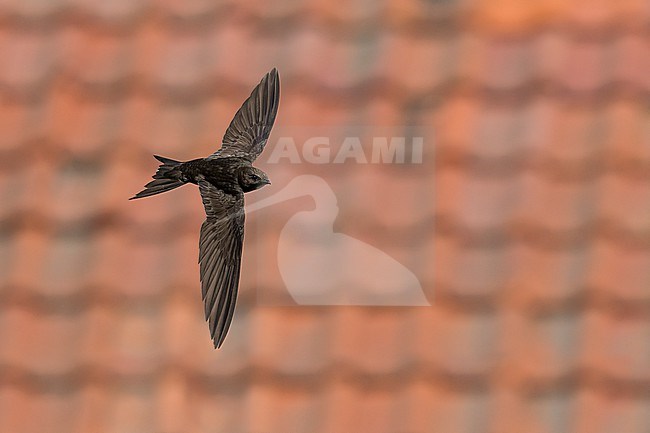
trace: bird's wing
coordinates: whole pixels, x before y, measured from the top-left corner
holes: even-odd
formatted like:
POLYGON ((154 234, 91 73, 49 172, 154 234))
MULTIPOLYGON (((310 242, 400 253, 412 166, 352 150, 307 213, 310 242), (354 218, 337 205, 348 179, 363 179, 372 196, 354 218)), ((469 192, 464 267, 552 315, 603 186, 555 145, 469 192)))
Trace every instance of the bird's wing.
POLYGON ((200 276, 202 289, 202 296, 205 308, 205 317, 208 322, 212 339, 216 348, 220 347, 224 340, 229 328, 233 316, 238 289, 244 230, 244 206, 243 193, 232 195, 222 191, 205 180, 199 180, 199 188, 207 217, 201 227, 199 249, 200 276))
POLYGON ((230 157, 241 157, 253 162, 263 150, 269 136, 275 120, 279 104, 279 76, 275 68, 264 76, 260 83, 256 86, 249 97, 242 105, 235 115, 224 135, 221 148, 211 155, 207 159, 230 157))

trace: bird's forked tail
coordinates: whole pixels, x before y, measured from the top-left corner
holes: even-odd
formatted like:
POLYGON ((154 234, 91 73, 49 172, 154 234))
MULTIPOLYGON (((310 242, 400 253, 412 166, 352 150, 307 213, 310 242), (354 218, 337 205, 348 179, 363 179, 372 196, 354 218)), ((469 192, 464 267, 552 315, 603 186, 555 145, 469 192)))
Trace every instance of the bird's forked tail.
POLYGON ((157 172, 152 176, 153 180, 145 185, 145 189, 141 191, 129 199, 129 200, 151 196, 174 189, 183 185, 186 183, 182 178, 182 173, 180 169, 182 162, 170 159, 162 156, 154 155, 154 157, 162 163, 158 168, 157 172))

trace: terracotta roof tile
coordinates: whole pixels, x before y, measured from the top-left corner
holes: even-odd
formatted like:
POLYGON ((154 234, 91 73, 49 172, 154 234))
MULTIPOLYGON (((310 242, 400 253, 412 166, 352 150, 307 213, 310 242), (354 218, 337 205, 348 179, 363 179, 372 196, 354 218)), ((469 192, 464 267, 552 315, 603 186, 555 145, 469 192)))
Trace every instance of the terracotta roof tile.
POLYGON ((34 431, 50 431, 54 433, 62 433, 74 429, 75 400, 65 393, 55 392, 22 392, 18 389, 4 388, 2 393, 7 407, 11 409, 4 422, 0 418, 0 427, 5 426, 8 430, 20 433, 34 431))
POLYGON ((518 215, 523 224, 537 230, 544 230, 561 234, 586 229, 595 218, 595 207, 593 199, 596 193, 596 186, 591 181, 558 181, 539 176, 530 175, 523 177, 523 187, 520 191, 522 200, 518 215))
POLYGON ((38 131, 38 128, 30 128, 29 125, 33 125, 37 112, 33 106, 16 101, 12 102, 4 99, 0 107, 0 129, 4 132, 0 138, 0 154, 5 155, 10 155, 20 150, 27 142, 35 138, 35 130, 38 131))
POLYGON ((457 214, 453 216, 457 223, 472 230, 484 230, 497 228, 501 229, 511 222, 521 198, 521 192, 522 186, 505 177, 481 177, 477 176, 466 180, 459 196, 460 203, 457 210, 457 214))
POLYGON ((31 374, 44 377, 65 375, 71 372, 79 363, 78 351, 83 331, 78 325, 79 317, 75 314, 48 313, 40 314, 18 308, 6 309, 3 318, 3 328, 14 332, 4 332, 2 352, 2 364, 26 374, 31 374))
POLYGON ((422 308, 414 312, 416 335, 414 343, 415 352, 423 367, 437 373, 471 379, 485 377, 494 368, 498 354, 497 342, 498 326, 497 318, 491 313, 480 314, 452 311, 447 311, 441 308, 422 308))
POLYGON ((594 390, 586 390, 579 393, 576 404, 574 428, 577 433, 605 433, 615 431, 625 433, 630 433, 641 430, 648 424, 648 415, 645 409, 648 400, 622 395, 608 395, 594 390))
POLYGON ((99 154, 109 151, 109 146, 115 142, 117 129, 116 125, 122 113, 118 106, 105 104, 99 101, 90 99, 71 89, 58 86, 53 91, 53 95, 48 101, 45 116, 45 133, 50 140, 67 152, 72 153, 82 158, 95 157, 99 154))
POLYGON ((108 4, 103 2, 93 1, 87 2, 83 0, 69 0, 70 6, 83 16, 86 15, 91 18, 98 19, 104 22, 112 24, 121 24, 135 19, 147 10, 147 6, 145 2, 141 0, 133 1, 120 0, 108 4))
POLYGON ((636 34, 631 34, 622 36, 616 40, 616 62, 615 66, 616 78, 630 84, 634 85, 647 92, 650 87, 650 77, 642 72, 650 67, 648 63, 650 44, 642 35, 636 34))
POLYGON ((299 433, 315 431, 312 420, 319 418, 323 411, 323 397, 317 394, 300 389, 287 389, 283 387, 270 386, 262 384, 252 386, 246 400, 247 409, 250 416, 246 423, 247 431, 289 431, 299 433))
POLYGON ((647 304, 650 300, 650 294, 647 290, 650 278, 647 271, 650 260, 650 253, 647 249, 629 248, 624 245, 618 245, 613 243, 600 241, 594 245, 592 254, 590 270, 588 277, 588 284, 600 294, 605 296, 611 301, 628 303, 632 305, 647 304))
POLYGON ((593 312, 585 316, 584 333, 584 349, 581 363, 596 375, 595 380, 619 382, 622 387, 645 383, 650 377, 648 358, 650 352, 646 343, 650 329, 650 322, 644 317, 613 317, 605 313, 593 312))
POLYGON ((411 348, 405 343, 408 336, 408 309, 403 310, 379 309, 375 311, 371 309, 340 308, 335 314, 332 332, 334 340, 338 342, 334 350, 333 357, 344 365, 352 368, 356 371, 362 371, 368 374, 377 375, 395 373, 407 367, 411 358, 411 348), (401 350, 387 351, 387 347, 397 347, 401 350), (372 328, 372 332, 368 332, 372 328))
POLYGON ((455 241, 436 252, 435 257, 439 257, 444 262, 450 263, 449 268, 445 269, 437 268, 438 274, 436 281, 438 285, 438 290, 445 290, 445 294, 463 299, 477 299, 485 301, 498 295, 504 285, 508 282, 511 266, 511 252, 506 246, 488 245, 465 246, 459 241, 455 241))
POLYGON ((66 231, 55 235, 50 241, 48 250, 44 257, 41 278, 42 283, 36 286, 37 293, 45 296, 54 298, 75 295, 87 284, 91 275, 91 265, 96 255, 94 247, 94 240, 89 231, 66 231))
POLYGON ((180 2, 176 0, 163 0, 157 3, 157 7, 165 11, 165 13, 177 18, 182 19, 200 18, 212 15, 229 3, 224 1, 223 4, 215 5, 215 3, 208 0, 200 0, 184 1, 180 2))
POLYGON ((555 251, 531 245, 519 245, 516 250, 516 255, 512 285, 516 291, 513 296, 522 301, 527 306, 531 308, 545 308, 563 306, 580 298, 584 293, 589 267, 589 253, 586 247, 577 247, 560 251, 555 251))
POLYGON ((19 32, 6 30, 0 33, 0 45, 5 57, 5 65, 0 73, 0 79, 4 92, 17 97, 34 95, 39 92, 53 71, 56 58, 56 38, 44 32, 19 32))
POLYGON ((57 167, 55 177, 49 185, 48 197, 49 201, 45 211, 49 217, 63 226, 71 227, 75 224, 81 224, 99 213, 100 198, 96 192, 103 189, 104 178, 102 166, 94 162, 68 161, 57 167))
POLYGON ((104 32, 94 32, 87 29, 72 29, 64 34, 62 60, 62 68, 65 74, 69 75, 70 79, 92 86, 102 85, 109 86, 126 79, 133 73, 134 47, 125 37, 104 32))
POLYGON ((48 237, 43 231, 35 228, 25 228, 16 232, 16 236, 13 241, 12 264, 12 268, 8 275, 8 287, 16 289, 18 293, 26 288, 35 288, 41 284, 41 275, 34 271, 41 268, 48 246, 48 237))
POLYGON ((159 312, 151 307, 147 306, 140 308, 135 308, 131 311, 119 311, 116 324, 109 334, 106 343, 111 350, 108 354, 108 363, 110 370, 122 375, 135 377, 148 375, 156 371, 160 363, 162 350, 161 331, 161 324, 158 318, 159 312))
MULTIPOLYGON (((267 338, 259 339, 260 343, 251 346, 251 354, 259 364, 272 369, 280 374, 295 375, 317 374, 325 369, 331 361, 331 354, 325 342, 333 338, 334 327, 332 323, 333 319, 322 311, 309 309, 302 311, 296 308, 271 309, 267 308, 257 308, 251 318, 253 330, 260 330, 267 338)), ((256 339, 257 332, 251 336, 256 339)))
POLYGON ((383 389, 373 390, 365 390, 362 385, 358 386, 342 383, 330 388, 325 396, 327 403, 327 413, 325 425, 325 431, 369 431, 386 433, 399 430, 402 426, 399 414, 403 407, 399 398, 400 394, 383 389))
POLYGON ((568 41, 567 45, 564 51, 564 57, 560 66, 559 75, 555 79, 566 86, 569 90, 578 92, 595 91, 610 81, 612 77, 612 67, 607 67, 611 54, 611 47, 607 46, 599 41, 590 41, 586 42, 578 41, 568 41))
POLYGON ((62 7, 61 3, 46 1, 48 0, 29 0, 31 1, 19 2, 7 2, 3 3, 1 10, 3 16, 10 18, 42 20, 51 16, 59 11, 62 7))
POLYGON ((540 317, 530 320, 527 324, 525 347, 521 352, 519 361, 520 373, 529 383, 556 383, 567 378, 577 368, 579 356, 579 337, 582 324, 578 317, 571 313, 566 313, 540 317))
POLYGON ((154 391, 153 386, 146 384, 136 384, 131 386, 120 386, 113 394, 109 404, 104 408, 105 424, 105 429, 110 432, 133 431, 148 433, 156 431, 156 420, 155 403, 152 397, 154 391))
POLYGON ((249 426, 252 422, 246 400, 250 394, 247 387, 241 386, 233 386, 222 389, 206 389, 202 387, 194 387, 188 398, 191 409, 191 415, 186 418, 187 425, 183 427, 194 431, 208 433, 215 430, 237 433, 244 433, 251 431, 249 426))
POLYGON ((601 206, 599 210, 600 217, 612 225, 614 229, 624 230, 631 233, 641 234, 650 230, 647 220, 642 216, 647 213, 647 207, 650 206, 650 185, 647 180, 635 178, 630 178, 612 175, 602 176, 600 195, 600 202, 601 206))
POLYGON ((562 3, 552 0, 544 0, 531 2, 523 4, 519 2, 511 0, 501 0, 496 3, 492 2, 482 1, 477 2, 468 9, 474 23, 480 27, 494 33, 505 34, 518 34, 533 31, 542 26, 548 24, 557 18, 562 16, 563 10, 562 3))
POLYGON ((428 37, 414 38, 398 34, 386 33, 379 41, 378 49, 380 54, 377 61, 376 72, 385 80, 391 83, 394 79, 409 95, 420 95, 424 91, 430 90, 450 79, 454 74, 455 60, 458 54, 458 49, 453 40, 436 39, 428 37), (403 73, 404 70, 410 70, 408 74, 403 73))

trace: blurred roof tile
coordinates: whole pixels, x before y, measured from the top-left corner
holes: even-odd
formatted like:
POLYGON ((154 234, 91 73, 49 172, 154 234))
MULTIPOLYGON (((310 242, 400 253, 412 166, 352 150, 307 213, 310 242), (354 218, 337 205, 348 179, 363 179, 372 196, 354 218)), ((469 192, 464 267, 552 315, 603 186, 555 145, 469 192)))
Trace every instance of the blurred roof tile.
POLYGON ((650 70, 650 43, 646 38, 639 34, 622 35, 616 42, 616 53, 615 70, 617 78, 625 82, 638 86, 647 92, 650 88, 650 76, 642 71, 650 70))
POLYGON ((208 48, 206 35, 192 33, 182 34, 167 32, 162 35, 160 57, 147 65, 146 74, 157 80, 157 84, 174 88, 186 88, 202 84, 212 75, 212 63, 217 54, 208 48))
POLYGON ((612 78, 612 67, 606 67, 611 63, 612 48, 600 41, 569 41, 564 53, 564 57, 561 63, 559 75, 553 78, 565 85, 570 89, 583 92, 589 91, 594 92, 598 90, 608 83, 612 78))
POLYGON ((33 93, 35 90, 42 89, 45 80, 54 70, 56 59, 56 36, 40 32, 17 31, 7 28, 0 33, 0 49, 3 53, 4 65, 0 72, 0 83, 4 84, 4 92, 9 91, 20 96, 33 93))
POLYGON ((604 219, 618 229, 623 229, 632 233, 640 234, 650 231, 650 222, 644 217, 650 213, 650 183, 647 179, 629 178, 610 174, 602 177, 599 201, 600 202, 599 211, 600 218, 604 219))
POLYGON ((474 98, 460 96, 450 98, 447 102, 440 107, 436 123, 436 136, 439 152, 443 157, 447 154, 454 156, 462 155, 468 152, 468 148, 474 141, 476 134, 476 126, 481 118, 482 113, 480 103, 474 98))
POLYGON ((125 376, 143 376, 152 373, 159 367, 163 345, 161 327, 160 314, 155 308, 147 306, 140 308, 136 308, 131 311, 121 310, 109 335, 107 343, 112 349, 106 363, 112 371, 125 376))
POLYGON ((565 305, 569 301, 574 300, 581 295, 584 288, 587 275, 589 255, 585 247, 571 249, 567 248, 560 251, 543 249, 523 244, 516 247, 515 268, 512 285, 517 288, 516 297, 524 302, 528 306, 547 306, 565 305))
POLYGON ((159 242, 144 238, 139 239, 134 235, 110 228, 97 233, 91 282, 102 290, 102 294, 112 299, 118 299, 125 298, 131 300, 157 298, 170 289, 172 279, 173 265, 173 256, 167 248, 172 246, 172 238, 159 242))
POLYGON ((413 173, 407 168, 391 170, 385 168, 378 164, 367 164, 355 169, 356 179, 346 184, 355 185, 354 189, 341 188, 341 201, 340 205, 347 209, 353 209, 359 215, 353 220, 362 221, 366 228, 374 226, 377 230, 385 228, 403 229, 412 227, 432 217, 432 211, 434 190, 432 185, 413 173), (390 200, 393 205, 386 207, 386 200, 390 200))
POLYGON ((0 233, 0 298, 8 294, 9 282, 9 278, 11 274, 11 270, 14 264, 14 259, 16 239, 16 233, 0 233))
POLYGON ((74 29, 65 34, 65 41, 63 57, 63 67, 73 78, 89 84, 111 85, 126 78, 132 70, 132 46, 126 38, 118 36, 105 32, 93 32, 86 29, 74 29))
POLYGON ((93 0, 89 1, 85 0, 66 0, 75 8, 83 14, 109 23, 113 23, 118 25, 126 23, 133 20, 146 11, 147 5, 144 0, 138 0, 134 1, 128 0, 120 0, 109 2, 111 3, 93 0))
MULTIPOLYGON (((241 96, 247 97, 251 83, 257 83, 272 67, 281 65, 273 64, 282 54, 286 41, 278 40, 272 36, 263 37, 248 26, 243 26, 233 21, 228 21, 216 28, 215 32, 206 37, 209 42, 207 56, 210 62, 206 66, 219 71, 219 78, 242 85, 242 90, 241 96)), ((223 82, 219 81, 210 84, 217 87, 217 93, 221 94, 220 86, 223 86, 223 82)), ((286 93, 282 93, 281 99, 286 100, 286 93)), ((285 70, 281 68, 280 72, 281 76, 285 74, 285 70)), ((242 101, 240 96, 233 101, 242 101)))
POLYGON ((484 1, 476 2, 469 11, 475 25, 495 33, 504 34, 515 34, 524 32, 528 32, 550 22, 560 14, 562 13, 562 3, 554 0, 541 0, 523 3, 515 0, 500 0, 496 2, 484 1))
POLYGON ((590 286, 615 301, 624 301, 636 304, 640 302, 650 302, 650 293, 647 289, 650 285, 650 275, 648 271, 650 263, 650 252, 646 249, 631 249, 608 242, 601 242, 594 244, 592 255, 591 264, 589 268, 588 281, 590 286))
POLYGON ((327 415, 325 419, 325 431, 332 432, 352 431, 386 433, 399 431, 403 427, 401 414, 404 409, 401 399, 401 393, 385 389, 369 390, 349 385, 344 383, 340 383, 330 387, 325 395, 327 403, 327 415))
POLYGON ((478 53, 479 57, 474 70, 471 71, 471 78, 476 82, 499 89, 511 89, 524 86, 533 78, 534 57, 535 53, 531 41, 526 39, 497 38, 493 40, 482 41, 483 45, 478 53))
POLYGON ((439 276, 437 280, 450 290, 449 294, 462 298, 490 298, 498 295, 510 278, 511 268, 511 252, 509 247, 493 245, 485 246, 458 246, 451 253, 451 268, 446 272, 438 267, 439 276))
POLYGON ((41 314, 17 308, 5 309, 3 316, 3 344, 0 350, 0 356, 3 364, 26 371, 26 373, 40 375, 62 375, 71 372, 73 368, 78 366, 80 360, 78 355, 81 341, 83 316, 78 314, 41 314))
POLYGON ((196 432, 207 433, 218 431, 233 433, 247 433, 251 431, 247 425, 250 418, 245 402, 247 387, 237 386, 216 389, 212 388, 204 389, 200 387, 193 387, 188 398, 191 414, 185 419, 189 425, 183 428, 196 432))
POLYGON ((120 106, 113 104, 106 104, 100 101, 89 99, 73 91, 69 88, 57 87, 48 102, 45 117, 47 137, 69 152, 81 157, 93 156, 107 150, 109 144, 113 143, 117 136, 119 121, 121 113, 120 106))
POLYGON ((580 361, 586 368, 594 370, 596 374, 602 375, 607 378, 623 382, 650 380, 650 348, 647 343, 650 338, 650 321, 644 317, 625 317, 621 315, 614 317, 603 312, 594 311, 585 316, 584 331, 584 347, 580 361))
POLYGON ((350 26, 371 18, 375 17, 377 13, 378 5, 373 2, 363 1, 358 1, 350 3, 343 0, 334 1, 322 0, 311 0, 309 3, 310 8, 309 12, 313 15, 323 19, 332 21, 350 26))
POLYGON ((605 134, 606 117, 604 113, 589 106, 581 106, 563 105, 556 103, 552 103, 546 107, 548 117, 546 124, 551 131, 546 140, 537 147, 535 156, 539 162, 548 164, 550 170, 559 169, 566 167, 577 172, 586 165, 602 154, 604 148, 606 135, 605 134))
POLYGON ((378 51, 380 51, 376 73, 392 83, 399 83, 410 95, 421 95, 450 79, 455 73, 455 59, 458 54, 457 44, 452 41, 426 37, 417 38, 410 36, 391 33, 386 33, 379 41, 378 51))
POLYGON ((262 367, 268 368, 281 374, 293 375, 314 374, 320 373, 330 361, 327 342, 331 337, 331 319, 321 312, 310 309, 276 308, 258 308, 253 311, 253 340, 258 342, 252 345, 252 355, 262 367))
POLYGON ((604 156, 607 161, 623 163, 629 166, 633 164, 640 164, 642 167, 650 164, 650 130, 647 113, 641 103, 630 103, 625 101, 610 103, 608 115, 608 137, 606 150, 604 156))
MULTIPOLYGON (((159 154, 181 160, 200 156, 192 153, 198 149, 197 137, 202 133, 202 124, 198 107, 175 104, 160 104, 150 98, 136 97, 129 99, 125 106, 122 138, 126 140, 137 143, 141 149, 150 154, 159 154)), ((216 137, 212 138, 216 142, 216 137)))
POLYGON ((487 177, 473 176, 466 179, 458 199, 460 201, 457 212, 453 217, 460 224, 474 230, 483 230, 496 228, 503 229, 511 222, 515 211, 521 199, 521 193, 522 185, 508 177, 487 177))
POLYGON ((627 395, 614 395, 587 389, 579 392, 575 405, 575 421, 574 428, 577 433, 631 433, 642 431, 650 421, 647 409, 648 398, 638 398, 627 395))
POLYGON ((606 28, 616 23, 616 21, 621 19, 623 14, 627 11, 637 9, 633 4, 640 3, 636 0, 627 0, 615 3, 609 2, 605 0, 581 0, 566 5, 565 11, 567 20, 575 25, 590 28, 606 28))
POLYGON ((0 15, 16 16, 18 18, 38 20, 50 17, 53 14, 61 11, 65 5, 65 2, 53 2, 49 0, 28 0, 24 1, 5 1, 0 8, 0 15))
POLYGON ((157 431, 157 427, 156 423, 157 417, 155 409, 154 390, 152 385, 135 383, 131 386, 124 384, 118 385, 103 413, 106 420, 106 431, 111 433, 126 432, 153 433, 157 431))
POLYGON ((231 378, 243 373, 251 367, 250 347, 254 334, 252 320, 253 313, 244 307, 241 295, 238 300, 233 321, 226 342, 219 351, 214 350, 210 337, 209 328, 204 318, 204 309, 198 277, 196 286, 185 291, 188 299, 166 313, 164 343, 168 348, 170 352, 182 365, 203 378, 231 378))
POLYGON ((565 377, 573 371, 578 366, 580 333, 582 323, 577 315, 570 312, 563 314, 559 314, 530 319, 527 324, 526 340, 521 342, 526 346, 521 352, 521 367, 527 379, 540 383, 552 382, 565 377))
POLYGON ((288 389, 281 387, 260 384, 252 386, 247 398, 246 404, 248 411, 247 421, 248 431, 254 432, 258 431, 308 433, 314 432, 314 425, 313 420, 322 416, 323 410, 323 399, 320 394, 299 389, 288 389))
POLYGON ((39 431, 46 431, 54 433, 61 433, 70 432, 74 428, 76 399, 72 395, 54 391, 44 392, 20 390, 10 386, 2 386, 0 390, 0 405, 10 409, 4 417, 0 410, 0 427, 4 430, 19 433, 25 433, 39 431))
MULTIPOLYGON (((474 430, 476 425, 487 425, 491 408, 493 404, 488 393, 478 390, 451 390, 445 387, 433 386, 430 382, 418 381, 406 387, 406 394, 403 398, 405 405, 401 410, 409 414, 409 416, 403 416, 402 422, 408 423, 403 431, 422 433, 434 431, 468 433, 474 430)), ((395 431, 400 431, 398 427, 395 431)))
POLYGON ((14 166, 5 170, 0 171, 0 201, 3 205, 0 209, 0 222, 5 221, 10 218, 15 216, 23 210, 23 199, 25 195, 25 182, 26 180, 25 167, 14 166))
MULTIPOLYGON (((157 6, 165 10, 164 12, 178 18, 185 19, 190 19, 196 17, 206 17, 223 8, 222 4, 216 5, 210 0, 193 0, 189 1, 167 0, 163 0, 157 3, 157 6)), ((228 2, 222 2, 226 4, 228 2)))
POLYGON ((433 368, 442 373, 460 377, 487 376, 495 365, 498 356, 497 349, 497 318, 491 313, 476 314, 448 311, 442 308, 422 308, 414 311, 413 315, 416 320, 413 330, 417 330, 415 344, 417 358, 422 361, 425 368, 433 368))
POLYGON ((23 151, 26 142, 37 137, 40 131, 40 127, 35 127, 35 121, 38 115, 38 111, 28 103, 4 100, 0 105, 0 155, 6 154, 10 155, 10 152, 23 151))
POLYGON ((518 212, 519 217, 526 225, 536 229, 551 230, 560 234, 586 228, 594 219, 594 213, 595 207, 594 200, 597 189, 592 181, 557 181, 532 174, 524 177, 523 189, 521 191, 522 202, 518 212), (552 207, 548 206, 552 203, 552 207))
POLYGON ((103 190, 103 167, 95 163, 87 163, 80 161, 68 161, 57 168, 56 176, 49 185, 49 202, 42 207, 47 209, 48 216, 64 226, 82 222, 97 215, 99 210, 99 200, 98 191, 103 190))
POLYGON ((17 288, 18 291, 24 293, 23 288, 35 288, 42 284, 41 280, 41 276, 37 270, 41 270, 44 257, 48 248, 49 238, 42 230, 34 228, 25 228, 17 232, 12 252, 13 265, 8 278, 8 286, 17 288))
POLYGON ((48 251, 45 256, 41 282, 37 287, 38 293, 49 297, 56 297, 77 294, 89 282, 90 268, 95 252, 93 246, 94 241, 88 232, 62 232, 50 239, 48 251))
POLYGON ((477 156, 482 160, 492 161, 495 166, 497 162, 514 164, 517 157, 523 155, 528 144, 523 132, 529 128, 532 118, 540 113, 532 108, 527 109, 519 106, 501 105, 487 104, 482 106, 475 128, 471 128, 474 132, 472 139, 471 153, 477 156))
POLYGON ((333 354, 335 360, 367 374, 385 374, 395 372, 407 366, 412 352, 407 342, 406 336, 409 332, 408 309, 367 309, 344 307, 335 310, 333 320, 333 339, 338 342, 333 354))

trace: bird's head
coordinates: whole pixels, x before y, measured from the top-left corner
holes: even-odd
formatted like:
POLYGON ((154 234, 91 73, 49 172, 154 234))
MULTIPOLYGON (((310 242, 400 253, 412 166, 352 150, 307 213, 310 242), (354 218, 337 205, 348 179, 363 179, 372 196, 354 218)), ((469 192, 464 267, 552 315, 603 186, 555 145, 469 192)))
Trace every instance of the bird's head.
POLYGON ((264 186, 271 183, 266 173, 259 169, 251 166, 252 167, 245 167, 240 170, 238 178, 240 186, 244 192, 248 192, 253 191, 259 189, 264 186))

